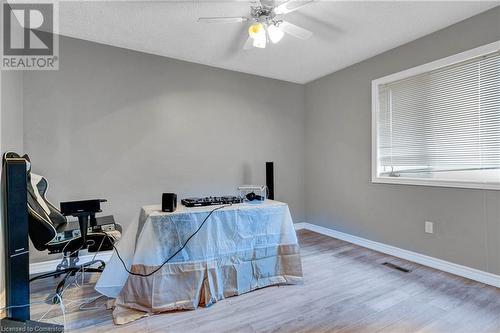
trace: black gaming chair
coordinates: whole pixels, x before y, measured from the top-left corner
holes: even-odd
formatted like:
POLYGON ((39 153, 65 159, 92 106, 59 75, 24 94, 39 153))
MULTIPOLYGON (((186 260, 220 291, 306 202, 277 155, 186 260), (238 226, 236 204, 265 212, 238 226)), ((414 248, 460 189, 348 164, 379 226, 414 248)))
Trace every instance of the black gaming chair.
MULTIPOLYGON (((89 272, 102 272, 105 266, 103 260, 92 260, 79 265, 79 251, 86 249, 90 252, 112 250, 114 241, 121 237, 121 226, 115 223, 113 216, 107 216, 96 218, 95 214, 101 212, 100 203, 107 201, 100 199, 68 202, 62 203, 60 211, 50 203, 45 196, 48 188, 48 183, 45 178, 31 172, 31 163, 27 154, 23 157, 27 162, 27 178, 29 225, 29 236, 35 248, 40 251, 48 250, 50 254, 63 253, 64 257, 55 271, 39 275, 31 278, 29 282, 43 278, 64 276, 57 287, 56 292, 59 295, 65 287, 67 278, 82 270, 89 272), (78 218, 78 222, 68 222, 65 216, 73 216, 78 218)), ((4 155, 11 157, 20 157, 15 153, 9 152, 4 155)), ((57 295, 53 302, 59 301, 57 295)))

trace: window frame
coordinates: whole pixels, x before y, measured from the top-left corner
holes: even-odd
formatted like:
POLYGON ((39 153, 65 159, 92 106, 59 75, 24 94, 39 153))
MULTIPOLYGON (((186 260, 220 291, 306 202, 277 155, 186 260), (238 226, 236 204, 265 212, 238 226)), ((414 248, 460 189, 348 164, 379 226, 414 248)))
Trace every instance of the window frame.
POLYGON ((377 115, 379 109, 379 86, 385 84, 428 72, 451 65, 494 52, 500 51, 500 40, 495 42, 488 44, 463 52, 405 70, 373 80, 372 83, 372 111, 371 109, 372 122, 372 183, 412 185, 446 187, 479 189, 500 190, 500 183, 496 184, 495 183, 453 180, 428 179, 424 178, 398 177, 380 176, 378 173, 379 162, 378 150, 377 115))

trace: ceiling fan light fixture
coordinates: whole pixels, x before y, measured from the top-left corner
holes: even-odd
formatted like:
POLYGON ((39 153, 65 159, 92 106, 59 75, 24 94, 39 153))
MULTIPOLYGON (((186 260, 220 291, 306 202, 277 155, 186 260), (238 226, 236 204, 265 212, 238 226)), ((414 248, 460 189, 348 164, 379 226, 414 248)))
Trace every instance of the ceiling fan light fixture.
POLYGON ((210 23, 240 23, 250 21, 250 26, 248 26, 248 36, 242 49, 247 50, 253 47, 260 48, 265 48, 269 42, 275 44, 281 41, 286 33, 287 34, 299 39, 305 40, 311 37, 312 32, 299 26, 283 20, 281 16, 277 17, 277 15, 284 15, 295 11, 318 0, 252 0, 250 7, 250 12, 248 16, 234 17, 229 16, 213 17, 199 17, 197 22, 210 23), (277 1, 282 3, 277 5, 277 1))
POLYGON ((254 39, 252 45, 257 48, 265 48, 267 43, 266 29, 265 25, 259 22, 258 22, 251 25, 248 30, 250 38, 254 39))
POLYGON ((277 43, 283 38, 284 34, 284 32, 277 26, 273 24, 268 27, 267 30, 269 37, 272 43, 276 44, 277 43))

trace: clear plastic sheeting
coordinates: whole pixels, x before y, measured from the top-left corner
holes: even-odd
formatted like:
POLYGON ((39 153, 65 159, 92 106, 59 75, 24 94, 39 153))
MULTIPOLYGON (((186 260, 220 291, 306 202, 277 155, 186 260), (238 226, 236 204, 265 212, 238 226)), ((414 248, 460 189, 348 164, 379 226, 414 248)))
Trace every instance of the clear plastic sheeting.
MULTIPOLYGON (((214 211, 199 232, 188 242, 187 246, 157 272, 149 277, 134 276, 126 273, 115 252, 96 285, 96 290, 107 296, 116 298, 114 316, 115 323, 125 323, 147 314, 184 309, 194 309, 200 305, 209 305, 219 300, 271 285, 280 284, 294 284, 302 282, 302 270, 298 244, 288 206, 280 202, 268 200, 260 204, 237 204, 214 211)), ((173 213, 162 213, 159 206, 146 206, 142 208, 140 216, 135 225, 128 228, 117 246, 120 255, 132 272, 146 274, 156 269, 168 258, 181 248, 186 241, 198 228, 206 217, 216 206, 188 208, 181 206, 173 213)))

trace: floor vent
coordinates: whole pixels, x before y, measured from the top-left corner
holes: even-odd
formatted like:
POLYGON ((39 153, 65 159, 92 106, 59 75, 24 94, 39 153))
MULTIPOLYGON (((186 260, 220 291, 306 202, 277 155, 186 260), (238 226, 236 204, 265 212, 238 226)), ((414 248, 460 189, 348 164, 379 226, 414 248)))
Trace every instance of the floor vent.
POLYGON ((412 271, 408 269, 397 265, 389 262, 385 262, 381 265, 384 265, 390 268, 398 270, 406 273, 410 273, 412 271))

